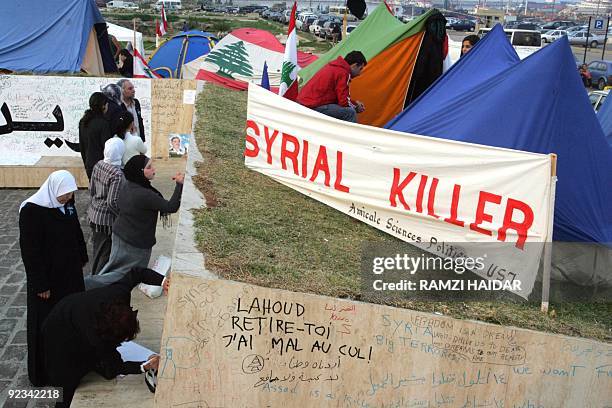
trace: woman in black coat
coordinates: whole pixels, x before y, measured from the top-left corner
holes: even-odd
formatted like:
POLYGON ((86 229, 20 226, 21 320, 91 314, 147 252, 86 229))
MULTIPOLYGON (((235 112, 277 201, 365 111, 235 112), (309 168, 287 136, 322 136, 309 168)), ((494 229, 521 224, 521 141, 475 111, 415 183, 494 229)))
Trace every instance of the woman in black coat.
POLYGON ((21 204, 19 218, 21 252, 27 279, 27 331, 28 353, 28 373, 31 383, 36 386, 44 385, 39 339, 39 332, 44 320, 54 305, 67 295, 84 290, 82 267, 88 262, 86 246, 74 203, 73 192, 77 190, 76 180, 67 170, 53 172, 36 193, 21 204))
POLYGON ((152 270, 144 268, 133 268, 120 280, 110 285, 68 296, 55 306, 43 325, 41 339, 43 346, 45 361, 45 370, 49 386, 63 387, 63 403, 58 403, 55 407, 69 407, 75 391, 81 380, 88 372, 95 371, 107 379, 112 379, 121 374, 139 374, 151 369, 157 370, 159 362, 159 355, 151 355, 148 361, 124 362, 116 349, 122 342, 134 339, 139 330, 139 324, 136 316, 137 312, 130 308, 131 290, 140 283, 161 286, 167 292, 169 281, 160 274, 152 270))
POLYGON ((170 200, 166 200, 161 193, 152 186, 151 182, 155 176, 155 170, 152 160, 144 155, 136 155, 129 159, 123 170, 126 181, 122 184, 118 200, 119 214, 113 223, 111 252, 108 261, 97 276, 88 276, 85 280, 85 285, 87 290, 110 284, 120 279, 133 267, 146 267, 149 263, 152 249, 156 242, 155 236, 158 217, 166 224, 170 214, 179 210, 184 178, 184 174, 178 172, 173 178, 176 183, 174 192, 170 200))
POLYGON ((79 123, 79 137, 80 151, 88 178, 91 179, 91 174, 96 163, 104 158, 103 154, 105 142, 112 137, 111 127, 109 122, 105 116, 109 106, 107 97, 102 92, 96 92, 91 95, 89 102, 90 109, 86 110, 84 115, 79 123))

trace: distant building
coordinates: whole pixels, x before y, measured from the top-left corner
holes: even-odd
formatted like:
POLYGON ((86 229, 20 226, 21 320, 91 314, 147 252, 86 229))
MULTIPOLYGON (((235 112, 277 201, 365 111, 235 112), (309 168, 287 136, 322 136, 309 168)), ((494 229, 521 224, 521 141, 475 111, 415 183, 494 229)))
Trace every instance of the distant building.
POLYGON ((579 3, 567 7, 567 12, 572 13, 578 15, 601 16, 610 16, 612 12, 612 0, 584 0, 579 3))
POLYGON ((473 15, 479 17, 481 23, 478 28, 492 28, 495 24, 499 23, 503 25, 505 20, 505 12, 502 10, 486 8, 476 6, 473 15))

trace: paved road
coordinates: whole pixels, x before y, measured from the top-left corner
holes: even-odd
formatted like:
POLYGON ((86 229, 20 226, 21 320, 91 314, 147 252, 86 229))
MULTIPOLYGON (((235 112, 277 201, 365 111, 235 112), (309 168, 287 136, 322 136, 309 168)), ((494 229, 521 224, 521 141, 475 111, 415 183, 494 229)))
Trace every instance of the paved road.
MULTIPOLYGON (((0 343, 0 407, 43 407, 47 405, 43 403, 21 403, 7 402, 7 394, 9 389, 16 389, 30 386, 27 376, 26 314, 26 279, 19 246, 18 209, 22 201, 33 194, 35 190, 13 190, 1 189, 0 194, 0 343)), ((86 223, 86 207, 89 199, 87 190, 79 190, 76 195, 77 207, 86 241, 89 241, 89 229, 86 223)), ((87 268, 83 273, 90 273, 87 268)))

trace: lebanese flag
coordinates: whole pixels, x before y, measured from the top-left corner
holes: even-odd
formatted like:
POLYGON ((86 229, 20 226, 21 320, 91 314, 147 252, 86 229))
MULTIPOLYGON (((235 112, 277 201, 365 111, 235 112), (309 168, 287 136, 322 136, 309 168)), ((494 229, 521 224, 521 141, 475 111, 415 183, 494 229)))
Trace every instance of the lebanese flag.
POLYGON ((443 63, 443 73, 445 72, 452 66, 453 62, 451 59, 449 51, 449 41, 448 34, 445 34, 445 38, 442 47, 443 45, 443 54, 444 58, 443 63))
POLYGON ((164 8, 162 3, 161 12, 161 25, 158 21, 156 27, 156 32, 157 36, 161 37, 165 35, 167 33, 168 29, 168 25, 164 8))
POLYGON ((288 34, 287 40, 285 45, 285 49, 281 73, 281 81, 279 89, 279 95, 294 101, 297 100, 298 94, 298 90, 297 73, 299 68, 297 54, 297 37, 295 25, 295 19, 297 6, 297 2, 294 2, 289 23, 288 34))
POLYGON ((152 71, 144 59, 138 51, 135 48, 133 51, 133 78, 161 78, 160 75, 152 71))

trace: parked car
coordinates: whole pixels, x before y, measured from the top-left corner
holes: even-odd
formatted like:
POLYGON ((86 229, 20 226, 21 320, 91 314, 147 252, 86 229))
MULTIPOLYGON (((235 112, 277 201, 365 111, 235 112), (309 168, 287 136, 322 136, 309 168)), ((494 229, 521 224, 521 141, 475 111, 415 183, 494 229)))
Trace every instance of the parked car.
POLYGON ((333 20, 328 23, 325 23, 324 27, 325 35, 325 39, 333 40, 333 36, 334 30, 338 31, 339 29, 340 34, 337 39, 339 42, 341 39, 342 23, 336 20, 333 20))
POLYGON ((316 16, 310 15, 303 18, 300 18, 296 19, 296 28, 299 30, 308 32, 309 30, 310 25, 316 20, 316 16))
POLYGON ((520 24, 516 24, 513 28, 515 29, 532 30, 537 30, 538 28, 538 26, 536 24, 532 23, 518 23, 520 24))
POLYGON ((570 27, 565 30, 568 34, 573 32, 584 31, 589 27, 586 26, 572 26, 574 27, 570 27))
MULTIPOLYGON (((303 13, 305 14, 300 14, 296 19, 296 29, 305 31, 303 27, 308 18, 312 19, 313 22, 316 17, 316 15, 309 13, 303 13)), ((308 26, 309 25, 306 25, 306 31, 308 26)))
POLYGON ((323 22, 323 26, 322 24, 321 27, 319 31, 318 36, 322 38, 326 38, 326 33, 327 29, 332 22, 336 20, 327 20, 323 22))
POLYGON ((543 25, 540 29, 540 33, 544 33, 548 31, 558 29, 563 26, 568 27, 572 27, 576 25, 578 25, 572 21, 555 21, 543 25))
POLYGON ((446 23, 446 28, 450 28, 450 25, 455 23, 459 21, 457 18, 451 17, 445 17, 447 22, 446 23))
POLYGON ((282 20, 283 15, 281 12, 277 11, 273 11, 273 12, 269 14, 269 19, 273 21, 281 22, 282 20))
POLYGON ((555 41, 563 36, 567 35, 567 31, 563 30, 551 30, 546 33, 541 35, 542 41, 546 43, 551 43, 555 41))
POLYGON ((318 35, 319 30, 320 30, 323 23, 319 18, 318 18, 313 21, 313 22, 309 27, 310 34, 311 33, 315 35, 318 35))
POLYGON ((308 30, 313 34, 319 36, 321 35, 320 31, 322 28, 325 22, 331 19, 331 17, 327 15, 320 15, 311 25, 308 30))
POLYGON ((350 36, 351 32, 356 28, 357 28, 357 25, 355 24, 348 24, 347 27, 347 37, 350 36))
POLYGON ((602 106, 608 95, 609 91, 605 91, 598 90, 594 91, 589 92, 589 98, 592 105, 595 111, 597 112, 601 106, 602 106))
POLYGON ((281 22, 285 24, 288 24, 291 17, 291 10, 289 9, 287 10, 285 10, 282 14, 281 22))
POLYGON ((592 86, 602 90, 609 84, 609 79, 608 77, 612 75, 612 61, 602 60, 596 60, 588 64, 588 69, 591 74, 591 80, 592 86))
POLYGON ((459 31, 474 31, 475 29, 475 24, 473 21, 469 20, 460 20, 456 22, 446 26, 449 28, 452 30, 459 31))
POLYGON ((252 5, 247 5, 249 6, 245 6, 239 7, 239 13, 244 14, 259 12, 261 10, 265 10, 266 6, 252 5))
POLYGON ((139 8, 134 2, 125 1, 119 0, 116 0, 106 3, 106 7, 110 8, 127 9, 135 10, 139 8))
POLYGON ((332 34, 331 33, 332 27, 329 26, 334 23, 339 24, 341 24, 339 19, 338 20, 334 18, 329 20, 325 21, 319 32, 319 37, 324 38, 328 38, 328 33, 332 34))
POLYGON ((590 32, 587 38, 587 32, 583 31, 579 31, 568 34, 568 39, 571 45, 576 45, 585 46, 585 44, 591 48, 595 48, 599 45, 604 43, 605 37, 600 35, 594 34, 590 32))

